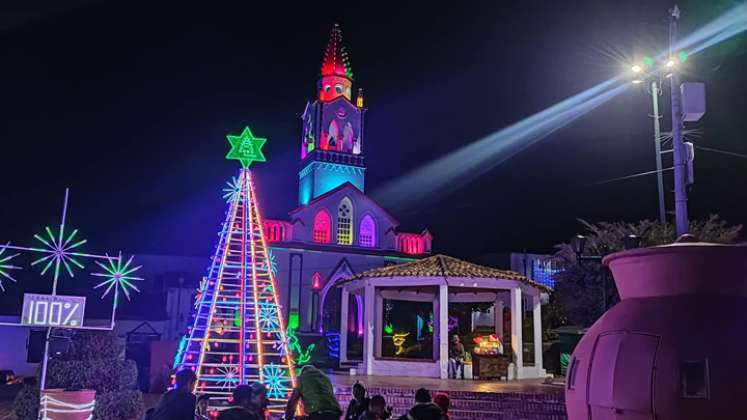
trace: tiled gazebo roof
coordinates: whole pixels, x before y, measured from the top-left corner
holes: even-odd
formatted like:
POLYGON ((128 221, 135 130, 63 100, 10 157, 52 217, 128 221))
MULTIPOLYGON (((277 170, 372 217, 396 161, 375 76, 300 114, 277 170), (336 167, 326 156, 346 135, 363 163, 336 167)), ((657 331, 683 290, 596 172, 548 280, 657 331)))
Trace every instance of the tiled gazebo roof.
POLYGON ((446 277, 493 278, 518 281, 545 291, 550 290, 545 286, 537 283, 524 276, 512 271, 497 269, 472 263, 442 254, 438 254, 430 257, 411 262, 372 269, 338 281, 338 285, 363 278, 388 277, 446 277))

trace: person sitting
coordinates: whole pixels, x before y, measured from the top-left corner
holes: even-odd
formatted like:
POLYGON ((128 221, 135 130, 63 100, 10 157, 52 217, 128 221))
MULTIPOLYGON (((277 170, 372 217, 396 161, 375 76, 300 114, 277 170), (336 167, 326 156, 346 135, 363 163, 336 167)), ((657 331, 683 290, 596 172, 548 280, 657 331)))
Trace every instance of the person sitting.
POLYGON ((297 381, 297 384, 288 401, 285 412, 285 419, 289 420, 294 418, 299 399, 303 404, 308 420, 339 420, 342 413, 340 406, 335 396, 331 382, 328 378, 322 371, 311 365, 306 365, 302 369, 297 381))
POLYGON ((432 402, 430 393, 426 388, 421 388, 416 391, 415 398, 415 405, 409 410, 407 414, 400 416, 398 420, 441 420, 442 414, 442 410, 432 402))
POLYGON ((366 390, 363 384, 356 382, 352 388, 352 392, 353 398, 350 402, 346 411, 345 420, 358 420, 363 413, 368 410, 369 404, 369 398, 366 397, 366 390))
POLYGON ((369 404, 369 408, 360 416, 359 420, 384 420, 388 419, 391 415, 392 408, 387 406, 384 397, 380 395, 374 395, 370 400, 369 404))
POLYGON ((465 350, 464 346, 460 341, 459 336, 454 334, 449 346, 449 378, 456 379, 458 370, 461 370, 461 379, 464 379, 464 368, 465 350))
POLYGON ((250 385, 242 384, 233 389, 232 396, 232 406, 229 408, 224 410, 219 413, 218 420, 263 420, 263 417, 259 417, 251 410, 252 396, 252 389, 250 385))
POLYGON ((187 368, 177 372, 175 376, 175 385, 174 389, 170 390, 163 395, 158 405, 148 418, 150 420, 194 420, 195 416, 196 398, 192 391, 196 382, 196 376, 193 370, 187 368))
POLYGON ((195 420, 209 420, 210 417, 208 411, 209 399, 209 395, 203 394, 198 397, 197 396, 196 405, 195 420))
POLYGON ((435 395, 433 399, 435 404, 441 408, 442 412, 442 420, 450 420, 448 413, 450 405, 450 400, 447 394, 440 393, 435 395))

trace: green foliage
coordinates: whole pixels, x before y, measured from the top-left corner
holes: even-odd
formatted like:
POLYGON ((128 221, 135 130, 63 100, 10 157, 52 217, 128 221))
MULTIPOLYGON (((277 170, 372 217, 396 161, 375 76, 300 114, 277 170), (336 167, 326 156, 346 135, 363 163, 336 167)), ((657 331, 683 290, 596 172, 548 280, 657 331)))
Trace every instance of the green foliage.
POLYGON ((96 406, 93 413, 93 420, 103 420, 118 419, 125 420, 137 418, 141 418, 143 414, 144 404, 142 392, 134 390, 123 390, 125 391, 112 392, 101 394, 97 394, 96 401, 96 406))
MULTIPOLYGON (((96 390, 96 406, 93 419, 120 420, 128 420, 142 416, 144 405, 142 393, 135 389, 137 380, 137 366, 133 360, 124 360, 124 344, 113 332, 77 331, 72 340, 72 345, 68 351, 59 358, 49 360, 47 374, 47 388, 61 388, 70 390, 91 389, 96 390)), ((14 412, 19 420, 36 420, 39 407, 39 390, 37 386, 25 386, 15 399, 14 412)))
MULTIPOLYGON (((594 261, 579 262, 569 243, 560 244, 555 256, 565 269, 555 275, 556 284, 552 303, 556 302, 558 306, 553 308, 555 318, 553 323, 557 326, 568 324, 572 325, 589 326, 603 314, 605 297, 609 307, 619 300, 615 286, 608 271, 600 262, 594 261)), ((583 255, 602 256, 623 250, 625 237, 632 234, 641 238, 641 246, 645 247, 662 245, 675 242, 675 229, 671 224, 648 220, 631 223, 627 222, 609 222, 591 223, 579 220, 585 229, 584 235, 587 239, 583 255)), ((703 242, 729 244, 738 240, 742 225, 730 226, 716 215, 712 215, 708 219, 690 222, 690 232, 703 242)))
POLYGON ((123 360, 111 359, 76 360, 72 361, 49 360, 48 369, 48 388, 79 389, 93 389, 100 393, 131 389, 135 388, 137 377, 137 367, 135 362, 131 360, 123 360))
POLYGON ((71 348, 64 357, 65 360, 88 360, 111 359, 124 359, 125 350, 123 341, 113 333, 109 332, 92 331, 80 330, 73 336, 71 348))
POLYGON ((40 395, 38 386, 34 385, 24 385, 23 387, 17 395, 13 403, 13 412, 15 415, 17 420, 37 420, 38 416, 40 395))

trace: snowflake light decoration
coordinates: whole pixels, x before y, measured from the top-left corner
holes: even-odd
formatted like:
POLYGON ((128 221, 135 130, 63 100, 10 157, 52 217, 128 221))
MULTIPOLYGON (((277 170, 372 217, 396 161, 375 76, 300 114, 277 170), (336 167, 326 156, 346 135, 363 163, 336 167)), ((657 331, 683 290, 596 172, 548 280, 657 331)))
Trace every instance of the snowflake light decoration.
POLYGON ((264 302, 260 302, 260 310, 259 317, 260 327, 262 332, 275 332, 279 331, 279 322, 278 324, 279 317, 278 308, 276 304, 264 302))
POLYGON ((267 394, 268 398, 273 399, 281 399, 286 397, 289 390, 290 390, 289 383, 289 376, 285 369, 276 364, 272 363, 264 366, 263 369, 263 382, 268 391, 267 394))
POLYGON ((227 201, 233 201, 240 192, 241 190, 241 184, 239 179, 235 176, 230 180, 225 182, 227 186, 223 188, 223 198, 227 201))
POLYGON ((4 278, 14 282, 16 282, 15 278, 13 278, 9 271, 12 270, 18 270, 22 268, 11 264, 11 260, 20 254, 19 253, 7 255, 3 255, 6 249, 4 246, 0 250, 0 290, 5 291, 2 280, 4 278))
POLYGON ((268 251, 269 255, 269 261, 271 269, 273 276, 277 276, 278 266, 277 261, 274 254, 271 249, 268 251))
POLYGON ((94 262, 103 269, 106 273, 92 273, 93 276, 104 277, 107 279, 93 287, 95 289, 102 287, 107 287, 101 297, 102 299, 113 290, 115 302, 118 300, 118 296, 120 289, 125 295, 128 301, 130 298, 130 289, 140 293, 139 289, 134 285, 133 281, 141 281, 145 279, 130 275, 142 267, 142 266, 129 267, 134 257, 130 257, 125 263, 120 252, 118 258, 108 256, 107 264, 103 264, 98 261, 94 262))
POLYGON ((195 309, 199 308, 202 302, 202 298, 206 290, 208 283, 208 282, 207 278, 203 278, 200 282, 200 283, 195 296, 195 300, 194 305, 195 309))
POLYGON ((59 276, 60 267, 63 266, 71 277, 75 277, 71 267, 71 263, 79 268, 84 269, 84 266, 73 257, 78 254, 75 249, 86 243, 86 238, 73 243, 78 231, 77 229, 73 230, 65 239, 64 224, 60 229, 58 235, 55 235, 49 227, 44 228, 49 238, 36 234, 33 236, 47 248, 38 250, 49 254, 32 262, 31 265, 33 266, 47 262, 40 274, 44 275, 54 264, 55 268, 55 276, 59 276))
POLYGON ((239 380, 239 373, 237 367, 233 366, 229 367, 221 367, 217 369, 219 374, 220 378, 217 383, 221 388, 226 389, 230 389, 234 387, 238 384, 239 380))

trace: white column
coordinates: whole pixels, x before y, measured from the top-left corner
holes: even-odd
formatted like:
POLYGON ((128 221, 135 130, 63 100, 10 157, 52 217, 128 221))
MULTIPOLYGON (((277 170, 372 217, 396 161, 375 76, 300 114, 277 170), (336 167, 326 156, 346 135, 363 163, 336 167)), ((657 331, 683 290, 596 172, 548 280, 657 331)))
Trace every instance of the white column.
POLYGON ((495 323, 494 328, 496 336, 503 342, 503 314, 504 306, 503 301, 498 298, 495 300, 494 309, 494 317, 495 323))
POLYGON ((521 378, 521 374, 523 369, 523 350, 522 327, 522 290, 518 287, 510 289, 511 321, 511 347, 514 354, 514 363, 516 366, 517 379, 521 378))
POLYGON ((339 356, 340 363, 344 363, 348 361, 347 357, 348 337, 348 327, 349 329, 348 320, 349 296, 350 294, 347 288, 343 287, 341 295, 341 304, 340 339, 340 358, 339 356))
POLYGON ((439 311, 438 315, 439 323, 438 327, 439 335, 438 339, 439 345, 439 352, 440 374, 441 379, 445 379, 448 378, 448 284, 441 284, 439 287, 439 311))
POLYGON ((533 324, 534 346, 534 355, 536 374, 538 376, 544 376, 545 372, 543 368, 542 324, 541 315, 541 300, 539 290, 536 295, 533 296, 533 324))
POLYGON ((364 337, 364 353, 365 375, 373 375, 374 347, 375 340, 379 339, 380 332, 376 332, 374 319, 375 311, 375 297, 374 295, 375 289, 370 282, 366 284, 364 294, 364 326, 365 330, 364 337))

